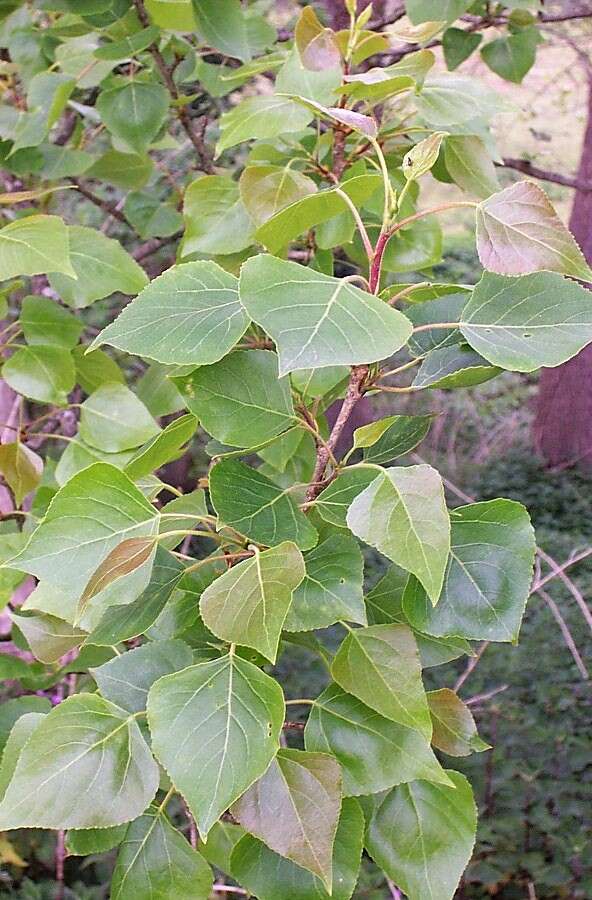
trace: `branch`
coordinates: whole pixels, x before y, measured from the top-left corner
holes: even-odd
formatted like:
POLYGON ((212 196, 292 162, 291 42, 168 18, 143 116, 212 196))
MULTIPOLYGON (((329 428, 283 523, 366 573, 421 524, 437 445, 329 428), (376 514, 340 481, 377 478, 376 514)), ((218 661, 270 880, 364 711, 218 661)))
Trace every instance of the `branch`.
POLYGON ((153 254, 163 247, 176 241, 182 236, 183 232, 179 231, 172 235, 167 237, 157 238, 151 238, 133 250, 131 254, 136 261, 140 262, 149 256, 153 254))
MULTIPOLYGON (((204 141, 204 133, 207 122, 204 116, 199 131, 195 128, 188 109, 186 105, 177 105, 176 110, 177 117, 195 149, 199 158, 201 167, 204 172, 211 174, 214 170, 211 155, 204 141)), ((153 43, 148 49, 154 60, 172 100, 178 103, 181 99, 173 77, 172 70, 167 64, 157 44, 153 43)), ((144 0, 133 0, 139 20, 143 27, 148 27, 151 22, 145 7, 144 0)))
POLYGON ((592 182, 582 181, 576 177, 566 176, 559 173, 537 167, 527 160, 511 158, 504 158, 502 164, 498 164, 500 167, 513 169, 537 179, 555 183, 581 191, 587 192, 592 190, 592 182))
POLYGON ((352 371, 346 395, 329 437, 325 444, 318 447, 316 463, 311 482, 307 490, 306 501, 311 503, 325 487, 324 477, 326 468, 349 418, 358 402, 362 398, 364 391, 364 383, 368 374, 368 365, 352 366, 352 371))
POLYGON ((69 180, 78 190, 80 194, 106 213, 134 230, 126 218, 117 205, 110 202, 95 194, 88 188, 77 178, 70 178, 69 180))

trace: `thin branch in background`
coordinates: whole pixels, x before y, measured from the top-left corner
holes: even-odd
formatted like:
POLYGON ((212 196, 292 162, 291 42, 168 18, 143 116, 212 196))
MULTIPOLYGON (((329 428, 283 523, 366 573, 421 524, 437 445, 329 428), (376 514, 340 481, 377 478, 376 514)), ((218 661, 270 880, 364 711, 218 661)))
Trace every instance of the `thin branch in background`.
POLYGON ((515 170, 534 178, 558 184, 584 192, 592 191, 592 183, 579 180, 577 177, 566 176, 556 172, 540 168, 529 162, 531 161, 512 158, 504 158, 502 163, 497 165, 503 168, 507 168, 515 170))
POLYGON ((183 232, 180 231, 168 237, 158 238, 151 238, 133 250, 131 254, 136 261, 140 262, 155 253, 163 247, 175 242, 182 236, 183 232))
POLYGON ((454 691, 457 693, 465 682, 467 680, 478 664, 484 652, 491 643, 488 641, 484 641, 477 650, 475 655, 469 659, 464 670, 457 680, 454 686, 454 691))
MULTIPOLYGON (((552 557, 538 546, 537 551, 538 556, 551 567, 553 572, 563 583, 576 602, 582 613, 582 614, 592 632, 592 614, 584 598, 578 588, 566 574, 564 570, 552 557)), ((540 592, 540 587, 536 592, 540 592)))
POLYGON ((472 696, 464 701, 466 706, 474 706, 485 702, 491 699, 495 696, 509 689, 509 685, 505 684, 485 692, 472 696))
POLYGON ((64 879, 64 863, 66 855, 65 846, 65 830, 59 830, 56 836, 55 859, 55 877, 57 884, 55 895, 55 900, 63 900, 65 892, 64 879))
POLYGON ((560 629, 566 645, 568 648, 581 675, 584 680, 589 680, 590 676, 588 671, 577 648, 571 632, 556 603, 544 589, 539 588, 538 593, 546 602, 560 629))
MULTIPOLYGON (((201 169, 205 172, 211 174, 214 170, 211 154, 205 142, 205 130, 207 126, 207 119, 203 116, 199 123, 194 123, 190 115, 187 105, 183 103, 173 77, 174 69, 168 66, 157 44, 153 43, 148 49, 154 60, 172 100, 177 104, 175 111, 178 119, 195 149, 199 159, 201 169)), ((145 7, 144 0, 133 0, 139 20, 143 27, 150 27, 150 19, 145 7)))
POLYGON ((78 189, 79 193, 110 216, 116 219, 121 223, 133 229, 123 213, 116 204, 102 198, 93 192, 77 178, 69 178, 70 182, 78 189))

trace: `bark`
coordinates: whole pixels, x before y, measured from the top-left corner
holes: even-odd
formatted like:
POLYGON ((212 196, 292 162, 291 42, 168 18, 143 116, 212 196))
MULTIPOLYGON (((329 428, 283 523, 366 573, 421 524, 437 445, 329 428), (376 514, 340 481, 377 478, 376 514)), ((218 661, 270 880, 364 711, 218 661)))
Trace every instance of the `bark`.
MULTIPOLYGON (((592 466, 592 343, 573 359, 556 368, 541 370, 534 426, 535 444, 547 463, 555 467, 566 467, 578 464, 588 468, 592 466)), ((592 191, 576 190, 570 221, 570 228, 590 264, 592 265, 592 191)), ((592 70, 586 68, 588 87, 587 126, 585 132, 577 180, 584 183, 592 182, 592 70)))

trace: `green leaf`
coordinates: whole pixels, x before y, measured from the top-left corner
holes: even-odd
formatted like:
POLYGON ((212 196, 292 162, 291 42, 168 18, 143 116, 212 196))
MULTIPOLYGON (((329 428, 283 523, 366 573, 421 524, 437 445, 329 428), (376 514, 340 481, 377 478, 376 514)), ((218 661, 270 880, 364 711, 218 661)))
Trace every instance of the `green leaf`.
POLYGON ((452 900, 461 876, 472 855, 477 822, 477 811, 470 785, 464 776, 456 772, 448 771, 454 787, 447 787, 424 781, 420 781, 394 788, 379 806, 368 827, 366 842, 367 850, 374 860, 411 900, 452 900))
POLYGON ((304 130, 312 118, 311 112, 293 100, 284 96, 268 95, 249 97, 222 115, 220 122, 220 137, 216 146, 216 156, 220 156, 226 150, 240 143, 253 139, 273 139, 282 135, 304 130))
POLYGON ((410 628, 405 625, 376 625, 350 631, 338 650, 331 667, 332 677, 342 688, 385 717, 399 724, 416 730, 428 740, 431 738, 432 728, 426 697, 421 678, 421 666, 416 641, 410 628))
MULTIPOLYGON (((180 254, 185 257, 193 253, 207 254, 211 255, 237 253, 247 248, 254 242, 253 225, 241 198, 238 184, 228 175, 208 175, 200 177, 191 183, 185 191, 183 211, 185 226, 185 231, 180 254)), ((224 287, 233 282, 228 275, 225 280, 224 287)))
POLYGON ((68 395, 75 385, 75 371, 71 354, 66 350, 59 347, 34 344, 36 345, 23 347, 15 352, 2 366, 2 377, 16 392, 39 402, 57 405, 66 405, 68 395))
POLYGON ((0 769, 0 800, 4 797, 6 790, 13 776, 18 760, 23 748, 36 729, 43 720, 50 707, 46 710, 26 712, 16 719, 6 739, 2 754, 2 763, 0 769))
POLYGON ((154 752, 187 802, 203 838, 225 810, 265 772, 278 750, 280 733, 284 718, 284 700, 279 684, 250 663, 236 656, 229 655, 220 659, 198 664, 182 671, 159 679, 151 689, 148 701, 148 716, 154 752))
POLYGON ((480 52, 482 59, 491 70, 506 80, 515 83, 520 84, 535 62, 536 58, 536 49, 540 39, 537 27, 530 27, 489 42, 483 46, 480 52))
POLYGON ((205 625, 218 637, 227 642, 252 647, 272 662, 275 662, 281 631, 292 601, 292 594, 304 578, 305 572, 302 556, 295 543, 285 542, 261 553, 257 549, 253 558, 240 562, 214 581, 202 594, 200 602, 200 612, 205 625))
POLYGON ((534 534, 527 511, 521 504, 511 500, 499 499, 460 507, 453 512, 452 544, 441 600, 433 610, 415 579, 410 579, 404 597, 404 611, 413 626, 435 636, 459 636, 475 640, 516 641, 530 588, 535 552, 534 534))
POLYGON ((65 841, 65 845, 68 855, 81 856, 88 856, 106 852, 118 846, 123 841, 128 827, 124 824, 110 828, 98 829, 81 829, 68 831, 65 841))
POLYGON ((335 92, 340 86, 342 79, 342 71, 340 65, 330 68, 313 71, 305 67, 297 48, 293 47, 287 58, 283 57, 284 61, 276 76, 275 89, 278 94, 290 95, 299 94, 319 103, 329 105, 335 101, 335 92))
POLYGON ((249 833, 261 840, 272 850, 318 876, 330 891, 332 884, 332 854, 341 806, 341 774, 338 762, 330 754, 282 749, 265 773, 233 806, 232 813, 249 833), (279 819, 277 814, 278 806, 283 810, 279 819))
POLYGON ((378 476, 377 470, 373 468, 353 468, 345 468, 319 495, 315 503, 314 507, 325 521, 332 525, 342 528, 348 528, 346 519, 348 510, 354 499, 368 487, 378 476))
POLYGON ((460 321, 463 309, 470 297, 470 293, 465 290, 457 293, 449 293, 424 302, 412 302, 405 309, 405 313, 416 329, 421 326, 423 330, 415 331, 408 343, 409 349, 413 356, 421 357, 436 349, 456 344, 462 342, 462 336, 456 323, 460 321), (437 327, 444 323, 452 323, 449 328, 437 327), (434 328, 425 328, 431 324, 434 328))
POLYGON ((256 226, 260 226, 285 207, 306 196, 316 193, 317 189, 313 180, 288 166, 264 165, 251 165, 244 169, 239 181, 240 196, 246 209, 256 226))
POLYGON ((344 82, 339 91, 356 100, 366 100, 373 104, 381 102, 405 91, 415 88, 416 84, 422 82, 425 76, 434 63, 436 57, 428 50, 421 50, 390 66, 372 68, 365 72, 344 76, 344 82))
POLYGON ((463 190, 477 197, 486 198, 499 189, 499 183, 494 165, 483 141, 475 135, 449 135, 445 141, 444 158, 447 171, 455 183, 463 190))
POLYGON ((112 184, 127 190, 134 190, 143 187, 149 179, 153 169, 153 163, 149 157, 130 153, 125 153, 115 150, 109 150, 96 160, 86 174, 90 177, 112 184))
POLYGON ((433 726, 432 742, 435 747, 448 755, 460 757, 468 756, 473 752, 480 752, 492 748, 478 737, 477 728, 469 707, 450 689, 444 688, 439 690, 428 692, 427 695, 433 726))
POLYGON ((113 583, 136 571, 148 561, 152 562, 155 549, 155 537, 138 537, 124 540, 112 550, 100 564, 90 578, 82 594, 79 604, 79 617, 92 598, 99 594, 113 583))
POLYGON ((404 155, 402 166, 402 170, 404 175, 407 180, 415 180, 430 171, 438 158, 443 140, 447 136, 445 132, 440 132, 436 131, 423 140, 419 142, 409 151, 404 155))
POLYGON ((112 646, 143 634, 157 619, 183 574, 183 566, 172 554, 160 547, 157 547, 149 584, 137 599, 126 605, 108 608, 88 638, 88 643, 103 646, 112 646))
POLYGON ((140 400, 125 385, 109 383, 98 388, 81 406, 79 436, 88 444, 104 452, 113 453, 135 448, 147 441, 161 434, 156 423, 140 400))
POLYGON ((12 222, 0 229, 0 280, 4 281, 20 275, 32 275, 52 272, 77 277, 71 262, 68 230, 62 219, 56 216, 32 215, 12 222))
POLYGON ((125 470, 129 477, 135 480, 149 474, 167 463, 180 457, 184 451, 185 446, 191 439, 195 433, 198 423, 194 415, 188 414, 174 420, 136 452, 132 459, 125 465, 125 470))
POLYGON ((123 709, 134 714, 145 709, 149 690, 154 682, 162 676, 189 667, 193 662, 193 653, 188 645, 178 640, 151 642, 115 657, 101 666, 89 669, 102 696, 123 709))
POLYGON ((244 14, 239 0, 194 0, 194 6, 197 17, 199 31, 206 43, 228 56, 237 58, 243 61, 249 61, 252 55, 249 38, 248 20, 244 14))
MULTIPOLYGON (((393 565, 367 595, 365 599, 367 608, 368 620, 371 625, 392 623, 410 625, 403 609, 403 598, 409 575, 397 566, 393 565)), ((472 655, 471 645, 464 638, 437 638, 414 630, 420 656, 422 668, 438 666, 464 655, 472 655)))
POLYGON ((305 745, 308 750, 323 751, 334 755, 342 767, 345 796, 376 793, 399 784, 419 779, 450 785, 450 780, 441 767, 433 753, 427 740, 414 729, 405 727, 383 717, 335 684, 330 684, 315 701, 305 728, 305 745))
POLYGON ((30 295, 23 299, 19 320, 25 339, 29 345, 38 344, 55 346, 71 349, 76 346, 84 327, 82 323, 51 299, 41 296, 30 295))
POLYGON ((443 74, 427 78, 422 91, 414 98, 420 115, 432 126, 441 130, 457 130, 451 126, 461 126, 480 118, 487 120, 500 112, 503 108, 499 95, 483 83, 474 78, 458 75, 443 74))
POLYGON ((292 262, 287 262, 268 255, 260 255, 247 261, 242 268, 239 286, 240 298, 249 315, 272 336, 278 347, 281 376, 293 370, 345 364, 353 365, 389 357, 405 344, 411 333, 411 326, 406 318, 373 295, 361 290, 346 280, 329 277, 292 262))
POLYGON ((169 107, 170 97, 165 87, 159 84, 130 79, 121 84, 101 91, 97 100, 96 107, 105 126, 112 135, 124 142, 131 151, 143 155, 162 127, 169 107))
POLYGON ((16 722, 24 715, 31 713, 36 713, 47 714, 51 709, 51 703, 46 697, 34 696, 23 696, 3 702, 0 706, 0 752, 4 749, 10 733, 16 722))
POLYGON ((157 27, 178 31, 194 32, 196 25, 192 0, 145 0, 146 7, 151 19, 157 27))
POLYGON ((461 331, 471 346, 493 364, 514 371, 531 372, 542 366, 549 367, 557 366, 573 357, 592 340, 591 292, 579 285, 554 273, 543 272, 514 278, 484 273, 462 314, 461 331))
POLYGON ((442 39, 442 46, 447 67, 450 72, 459 67, 466 59, 468 59, 481 42, 483 35, 469 32, 461 28, 451 27, 444 32, 442 39))
POLYGON ((499 374, 501 369, 489 364, 486 359, 465 345, 457 346, 443 347, 430 351, 424 360, 412 384, 415 389, 452 389, 473 386, 487 381, 499 374))
POLYGON ((237 351, 213 365, 198 369, 185 378, 174 379, 184 397, 188 407, 199 419, 204 429, 221 443, 236 447, 246 448, 260 445, 296 424, 288 379, 278 379, 278 360, 274 353, 262 350, 237 351))
POLYGON ((77 438, 69 441, 59 460, 54 473, 57 484, 61 487, 74 475, 91 465, 100 461, 109 463, 122 470, 133 454, 131 450, 118 453, 109 453, 96 449, 77 438))
POLYGON ((0 473, 12 491, 17 508, 21 506, 22 502, 27 495, 37 487, 40 482, 43 470, 43 460, 34 452, 18 441, 14 441, 0 445, 0 473))
POLYGON ((161 508, 161 513, 159 545, 171 550, 178 546, 183 540, 183 535, 173 534, 163 537, 168 532, 190 531, 200 527, 200 522, 209 517, 208 509, 206 504, 205 493, 202 489, 197 489, 189 493, 175 498, 161 508))
POLYGON ((70 226, 69 233, 71 261, 77 280, 66 275, 50 274, 49 278, 51 286, 67 304, 77 309, 87 307, 95 301, 116 292, 135 294, 145 286, 148 279, 143 270, 118 242, 93 229, 79 226, 70 226))
POLYGON ((56 662, 69 651, 81 645, 86 637, 87 633, 52 615, 30 611, 23 611, 19 613, 13 611, 11 616, 25 637, 35 658, 44 663, 51 664, 56 662))
POLYGON ((386 469, 352 502, 347 515, 347 524, 357 537, 374 547, 398 565, 416 575, 435 604, 441 592, 450 545, 450 525, 441 477, 431 466, 423 465, 386 469))
POLYGON ((189 365, 210 365, 225 356, 242 336, 248 325, 248 318, 239 301, 237 279, 212 261, 197 261, 174 266, 152 281, 94 341, 93 348, 107 342, 121 350, 166 364, 189 365))
POLYGON ((592 281, 592 272, 575 240, 558 216, 544 191, 532 181, 522 181, 514 184, 480 203, 477 209, 477 249, 484 268, 501 275, 523 275, 542 270, 550 270, 586 281, 592 281))
POLYGON ((405 6, 407 14, 413 24, 417 25, 427 21, 441 20, 451 22, 463 15, 472 4, 472 0, 406 0, 405 6))
POLYGON ((384 271, 398 273, 402 272, 417 271, 428 268, 440 262, 442 254, 442 233, 438 222, 433 219, 425 219, 414 223, 410 226, 396 233, 388 242, 383 259, 383 265, 384 271))
POLYGON ((145 371, 136 386, 137 395, 149 410, 153 416, 158 417, 180 411, 184 408, 184 401, 170 377, 178 369, 154 363, 153 362, 145 371))
POLYGON ((86 352, 87 348, 81 344, 73 350, 73 357, 75 365, 77 381, 86 393, 90 394, 105 383, 110 382, 125 383, 125 379, 122 371, 114 360, 101 350, 95 350, 91 352, 86 352))
POLYGON ((257 229, 255 236, 272 253, 276 254, 296 238, 310 229, 343 213, 350 213, 348 203, 338 192, 346 193, 357 207, 366 201, 380 188, 381 180, 377 174, 365 174, 350 178, 337 188, 333 188, 315 193, 296 201, 283 209, 257 229))
POLYGON ((211 471, 209 481, 211 500, 218 516, 218 524, 229 526, 259 543, 272 546, 284 541, 294 541, 300 549, 306 550, 316 545, 318 535, 315 529, 290 497, 290 489, 283 490, 255 469, 235 460, 229 459, 220 461, 211 471))
POLYGON ((128 193, 123 209, 124 216, 143 239, 154 237, 173 237, 182 228, 183 222, 181 214, 172 203, 162 201, 159 196, 143 192, 128 193))
POLYGON ((123 38, 120 40, 116 40, 99 47, 94 54, 97 59, 106 60, 114 60, 118 62, 124 59, 132 57, 141 51, 149 47, 153 42, 157 41, 160 35, 159 29, 154 26, 150 26, 123 38))
POLYGON ((52 144, 46 143, 38 147, 44 161, 43 176, 50 181, 56 181, 63 178, 80 176, 88 170, 94 163, 94 157, 85 151, 52 144))
POLYGON ((245 885, 261 900, 340 900, 350 900, 354 892, 359 872, 364 830, 364 818, 358 803, 352 799, 344 799, 335 837, 332 862, 333 876, 332 889, 329 895, 320 879, 271 850, 263 843, 246 834, 235 846, 230 857, 232 874, 240 883, 245 885))
POLYGON ((20 756, 12 779, 0 806, 0 823, 3 830, 25 827, 37 827, 57 829, 110 827, 132 820, 142 813, 155 794, 158 786, 158 769, 134 719, 112 704, 93 694, 78 694, 65 700, 45 717, 25 746, 20 756), (92 789, 95 784, 101 786, 101 790, 92 789))
POLYGON ((351 621, 363 625, 367 622, 362 590, 363 578, 363 558, 356 541, 347 535, 336 534, 331 536, 305 555, 306 574, 300 586, 295 590, 284 628, 289 631, 309 631, 327 627, 341 620, 351 621))
POLYGON ((119 849, 110 892, 112 900, 195 900, 206 900, 211 896, 212 872, 205 860, 189 843, 185 837, 170 823, 161 807, 152 806, 138 819, 129 826, 119 849))
MULTIPOLYGON (((44 519, 32 534, 26 547, 10 562, 11 566, 45 580, 63 592, 63 617, 67 620, 74 617, 77 598, 81 595, 91 576, 109 552, 127 538, 149 536, 155 533, 157 526, 157 512, 128 477, 116 468, 106 463, 96 463, 73 477, 52 499, 44 519), (73 597, 74 607, 64 605, 67 597, 73 597)), ((127 602, 122 597, 112 602, 127 602)), ((115 586, 121 595, 121 586, 115 586)))
POLYGON ((372 422, 355 430, 353 449, 364 448, 363 456, 366 462, 377 464, 382 464, 388 462, 409 452, 419 445, 429 432, 433 419, 433 415, 415 416, 396 415, 372 422))

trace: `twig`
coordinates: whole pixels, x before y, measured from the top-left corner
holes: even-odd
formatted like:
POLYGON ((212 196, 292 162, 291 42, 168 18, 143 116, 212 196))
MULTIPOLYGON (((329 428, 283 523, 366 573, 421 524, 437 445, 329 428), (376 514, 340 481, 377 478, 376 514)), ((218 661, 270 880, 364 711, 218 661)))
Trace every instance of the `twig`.
POLYGON ((569 628, 556 603, 546 591, 539 588, 538 592, 547 604, 559 627, 565 642, 581 675, 584 680, 589 680, 590 676, 588 671, 581 657, 569 628))
POLYGON ((509 685, 505 684, 486 692, 475 695, 464 701, 467 706, 477 705, 490 699, 502 692, 506 691, 509 687, 509 685))
POLYGON ((555 183, 581 191, 587 192, 592 190, 592 182, 582 181, 576 177, 567 176, 556 172, 540 168, 529 162, 531 161, 512 158, 504 158, 502 163, 497 165, 504 168, 509 168, 523 173, 537 179, 555 183))
POLYGON ((241 888, 227 885, 220 883, 216 883, 212 885, 212 890, 218 892, 240 894, 238 895, 248 896, 248 892, 241 888))
MULTIPOLYGON (((177 105, 175 110, 178 119, 195 149, 199 158, 201 167, 204 172, 211 174, 214 170, 211 155, 205 143, 204 134, 207 120, 203 117, 199 131, 194 127, 187 105, 177 105)), ((154 60, 172 100, 180 104, 181 98, 173 77, 173 69, 168 66, 157 44, 153 43, 148 49, 154 60)), ((136 11, 141 24, 147 28, 150 24, 150 19, 145 7, 144 0, 134 0, 136 11)))
POLYGON ((476 652, 476 656, 470 657, 463 672, 459 677, 454 686, 454 690, 456 694, 471 674, 478 664, 483 654, 489 645, 490 641, 484 641, 476 652))
POLYGON ((140 262, 149 256, 155 253, 163 247, 176 241, 182 236, 183 232, 180 231, 170 236, 161 238, 151 238, 133 250, 131 254, 136 261, 140 262))
POLYGON ((70 182, 78 189, 79 193, 99 208, 123 224, 134 230, 123 213, 116 204, 102 198, 94 193, 88 188, 77 178, 69 178, 70 182))

